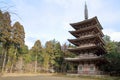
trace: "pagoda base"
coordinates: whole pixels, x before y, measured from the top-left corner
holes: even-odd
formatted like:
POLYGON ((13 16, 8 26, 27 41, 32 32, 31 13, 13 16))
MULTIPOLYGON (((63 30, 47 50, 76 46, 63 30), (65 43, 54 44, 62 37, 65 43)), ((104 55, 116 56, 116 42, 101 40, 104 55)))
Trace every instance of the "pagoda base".
POLYGON ((85 64, 79 63, 77 71, 78 74, 82 74, 83 76, 83 74, 90 75, 97 75, 102 73, 98 70, 98 69, 96 65, 93 63, 83 63, 85 64))

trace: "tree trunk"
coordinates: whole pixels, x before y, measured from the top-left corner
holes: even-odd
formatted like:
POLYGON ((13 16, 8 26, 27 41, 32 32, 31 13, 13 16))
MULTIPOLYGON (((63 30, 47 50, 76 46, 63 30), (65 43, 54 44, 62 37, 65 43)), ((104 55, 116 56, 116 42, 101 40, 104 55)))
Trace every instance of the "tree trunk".
POLYGON ((22 74, 23 70, 23 59, 21 55, 20 60, 20 64, 21 68, 20 66, 20 71, 22 74))
MULTIPOLYGON (((11 63, 10 72, 11 74, 13 70, 14 61, 15 63, 15 58, 13 58, 11 63)), ((17 51, 17 47, 15 50, 15 54, 14 52, 16 58, 17 51)))
POLYGON ((7 62, 5 67, 5 71, 6 73, 10 71, 10 56, 8 56, 7 62))
MULTIPOLYGON (((2 74, 4 72, 5 68, 6 61, 7 51, 5 50, 3 61, 2 70, 2 74)), ((4 51, 3 50, 3 52, 4 52, 4 51)))
POLYGON ((4 56, 4 48, 2 48, 2 53, 1 62, 2 60, 1 66, 3 64, 4 56))
POLYGON ((13 69, 13 64, 12 62, 10 69, 10 73, 12 73, 13 69))
POLYGON ((37 71, 37 54, 35 57, 35 74, 37 71))

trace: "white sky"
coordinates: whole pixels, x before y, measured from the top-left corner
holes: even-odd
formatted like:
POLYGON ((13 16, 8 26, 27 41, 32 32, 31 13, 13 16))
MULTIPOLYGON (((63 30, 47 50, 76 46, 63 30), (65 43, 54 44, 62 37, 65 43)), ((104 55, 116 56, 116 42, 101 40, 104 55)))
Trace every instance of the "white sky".
POLYGON ((87 2, 89 17, 90 18, 97 16, 100 22, 103 27, 103 33, 108 35, 110 36, 112 40, 119 41, 120 41, 120 8, 119 3, 120 5, 120 0, 4 0, 0 0, 2 5, 0 5, 0 8, 4 10, 7 9, 2 7, 5 6, 14 6, 8 9, 7 10, 11 12, 12 23, 13 25, 15 21, 18 21, 24 26, 26 35, 25 42, 29 47, 30 48, 32 47, 35 41, 39 39, 42 43, 42 45, 44 45, 46 41, 52 40, 53 39, 57 39, 55 40, 60 41, 61 44, 66 43, 68 38, 73 38, 71 34, 67 31, 72 30, 73 30, 69 23, 73 23, 78 22, 82 20, 84 20, 84 7, 85 1, 87 2), (17 16, 13 13, 14 11, 17 15, 17 16))

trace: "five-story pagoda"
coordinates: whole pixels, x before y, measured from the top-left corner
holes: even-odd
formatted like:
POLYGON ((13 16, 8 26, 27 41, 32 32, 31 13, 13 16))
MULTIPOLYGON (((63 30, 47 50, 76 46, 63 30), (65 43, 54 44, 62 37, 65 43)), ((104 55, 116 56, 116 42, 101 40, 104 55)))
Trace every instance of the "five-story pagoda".
POLYGON ((69 39, 67 40, 76 46, 75 48, 68 48, 68 50, 78 55, 74 58, 65 58, 66 61, 76 63, 78 64, 77 69, 77 73, 80 74, 100 74, 101 71, 99 70, 99 66, 97 66, 101 64, 103 60, 103 56, 106 52, 105 51, 105 47, 104 49, 105 44, 104 40, 101 38, 105 35, 102 33, 102 29, 103 29, 97 18, 98 17, 95 17, 88 19, 88 13, 87 6, 85 3, 85 20, 84 20, 80 22, 69 24, 76 30, 74 31, 69 31, 72 35, 76 37, 76 39, 69 39))

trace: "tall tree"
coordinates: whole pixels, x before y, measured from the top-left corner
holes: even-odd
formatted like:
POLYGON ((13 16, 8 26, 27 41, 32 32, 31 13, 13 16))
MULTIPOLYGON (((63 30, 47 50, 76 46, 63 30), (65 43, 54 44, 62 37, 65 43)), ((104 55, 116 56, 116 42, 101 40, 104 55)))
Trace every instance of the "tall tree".
POLYGON ((63 52, 62 52, 60 43, 56 41, 55 45, 54 46, 54 52, 55 56, 54 54, 55 58, 54 61, 55 59, 54 70, 57 72, 62 72, 62 69, 64 65, 64 57, 63 52))
POLYGON ((54 50, 54 43, 53 45, 54 41, 53 42, 51 41, 47 41, 45 45, 46 46, 45 50, 46 48, 46 52, 49 56, 49 66, 50 70, 53 70, 53 65, 55 64, 55 60, 53 59, 55 59, 54 50))
POLYGON ((45 72, 48 72, 49 68, 50 55, 47 53, 45 47, 42 51, 43 55, 43 68, 45 72))
POLYGON ((2 13, 2 11, 0 11, 0 23, 1 21, 0 28, 0 42, 2 43, 3 47, 3 52, 2 50, 3 54, 2 52, 3 58, 3 59, 2 72, 3 72, 5 68, 7 57, 8 48, 10 43, 11 37, 11 23, 10 16, 9 12, 2 13))
POLYGON ((18 22, 15 22, 15 23, 12 28, 12 36, 13 42, 16 48, 19 48, 23 46, 24 44, 25 33, 24 30, 23 26, 18 22))
POLYGON ((35 56, 35 74, 37 72, 38 60, 38 55, 42 53, 42 48, 40 40, 37 40, 32 48, 33 53, 35 56))
MULTIPOLYGON (((23 49, 25 46, 24 42, 25 44, 24 40, 25 36, 24 28, 19 22, 15 22, 15 23, 12 28, 12 34, 11 35, 12 43, 15 47, 15 53, 14 53, 17 58, 19 56, 18 60, 19 58, 20 60, 21 65, 20 72, 22 68, 22 61, 23 59, 21 55, 22 55, 23 52, 24 54, 23 49)), ((14 65, 13 63, 12 65, 14 65)))

